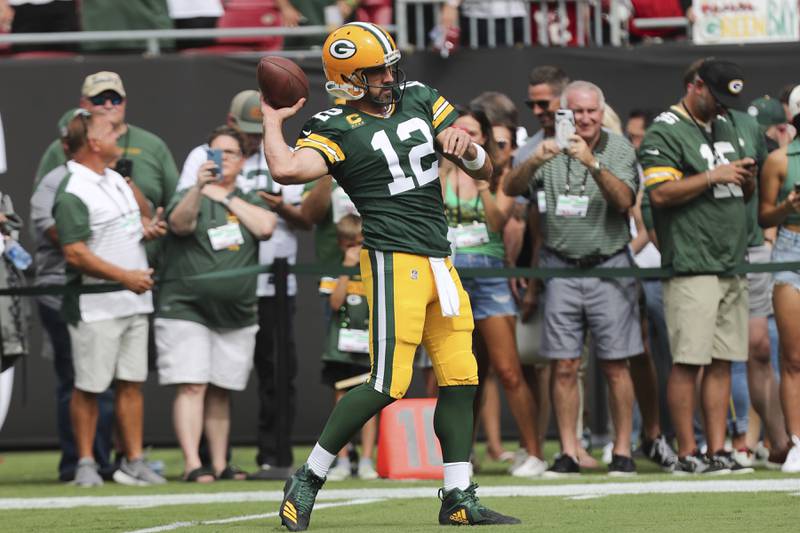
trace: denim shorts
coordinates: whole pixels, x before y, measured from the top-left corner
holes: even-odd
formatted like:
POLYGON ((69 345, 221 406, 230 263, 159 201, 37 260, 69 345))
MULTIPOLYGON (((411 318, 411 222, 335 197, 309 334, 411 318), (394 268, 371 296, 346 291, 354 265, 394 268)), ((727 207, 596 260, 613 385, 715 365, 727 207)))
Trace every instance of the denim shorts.
MULTIPOLYGON (((800 261, 800 233, 789 230, 781 227, 778 232, 777 238, 772 253, 772 262, 796 262, 800 261)), ((776 272, 774 276, 774 284, 790 284, 800 291, 800 271, 786 271, 776 272)))
MULTIPOLYGON (((516 305, 510 290, 507 278, 474 278, 466 279, 462 276, 462 284, 470 299, 474 320, 480 320, 495 316, 514 316, 517 312, 516 305)), ((453 259, 453 264, 457 269, 472 268, 504 268, 503 260, 486 255, 478 254, 456 254, 453 259)))

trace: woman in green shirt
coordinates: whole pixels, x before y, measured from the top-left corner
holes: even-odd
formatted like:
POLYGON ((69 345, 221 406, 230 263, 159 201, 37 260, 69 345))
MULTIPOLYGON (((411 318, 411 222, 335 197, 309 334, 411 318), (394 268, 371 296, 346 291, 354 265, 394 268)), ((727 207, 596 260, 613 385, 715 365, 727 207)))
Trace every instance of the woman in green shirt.
MULTIPOLYGON (((492 367, 501 382, 527 454, 525 462, 511 468, 512 476, 527 477, 539 475, 546 469, 546 463, 542 460, 534 416, 532 395, 524 380, 516 344, 516 306, 506 277, 469 279, 465 277, 462 282, 470 298, 477 333, 475 346, 481 384, 492 367)), ((500 268, 504 266, 505 254, 502 233, 513 207, 514 199, 503 194, 502 182, 509 166, 497 165, 495 174, 489 182, 474 180, 454 165, 443 165, 441 173, 444 197, 450 229, 449 236, 454 251, 453 264, 458 268, 500 268)), ((480 144, 493 159, 498 159, 499 152, 489 120, 481 109, 459 110, 459 117, 453 125, 470 133, 473 142, 480 144)))
MULTIPOLYGON (((777 238, 772 253, 772 262, 800 262, 800 134, 787 146, 774 151, 767 158, 761 174, 759 213, 759 224, 764 228, 778 226, 777 238)), ((773 303, 780 341, 781 365, 780 395, 787 429, 791 437, 792 445, 781 470, 790 473, 800 473, 800 328, 798 324, 800 313, 800 272, 796 271, 776 272, 774 279, 773 303)), ((800 131, 800 85, 790 93, 789 108, 794 126, 800 131)))

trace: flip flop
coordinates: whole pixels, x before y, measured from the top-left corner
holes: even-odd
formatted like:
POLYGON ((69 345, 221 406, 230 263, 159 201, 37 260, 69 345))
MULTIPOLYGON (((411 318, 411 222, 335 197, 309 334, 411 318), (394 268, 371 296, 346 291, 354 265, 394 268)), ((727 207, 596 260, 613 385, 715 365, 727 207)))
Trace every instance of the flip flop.
POLYGON ((241 469, 237 467, 232 465, 228 465, 217 477, 217 479, 226 480, 247 480, 247 473, 241 469))
POLYGON ((202 466, 192 470, 183 476, 182 480, 188 482, 209 483, 215 481, 217 478, 211 468, 206 466, 202 466), (200 477, 208 476, 212 478, 211 481, 200 481, 200 477))

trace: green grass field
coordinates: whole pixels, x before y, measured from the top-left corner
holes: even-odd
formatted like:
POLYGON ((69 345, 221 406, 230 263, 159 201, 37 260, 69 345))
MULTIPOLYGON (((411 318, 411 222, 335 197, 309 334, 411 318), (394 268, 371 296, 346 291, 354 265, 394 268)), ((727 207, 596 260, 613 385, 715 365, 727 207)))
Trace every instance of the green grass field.
MULTIPOLYGON (((519 517, 524 524, 511 528, 516 531, 600 532, 677 531, 682 533, 729 531, 797 531, 800 517, 800 477, 759 470, 749 475, 686 478, 659 473, 653 465, 639 458, 639 475, 630 479, 608 478, 601 470, 568 480, 520 480, 506 475, 503 463, 485 462, 476 477, 482 501, 496 510, 519 517)), ((143 488, 125 487, 110 482, 97 489, 81 489, 54 481, 58 456, 53 452, 16 452, 3 454, 0 466, 0 532, 125 532, 192 531, 212 532, 279 531, 276 515, 282 482, 218 482, 208 485, 179 482, 181 462, 177 449, 152 450, 149 458, 164 460, 171 482, 164 486, 143 488)), ((438 508, 437 482, 352 480, 327 484, 320 494, 310 531, 386 533, 441 531, 436 521, 438 508)), ((234 449, 234 462, 246 466, 254 454, 253 448, 234 449)), ((297 460, 308 454, 308 448, 296 449, 297 460)), ((553 443, 547 447, 548 458, 556 450, 553 443)))

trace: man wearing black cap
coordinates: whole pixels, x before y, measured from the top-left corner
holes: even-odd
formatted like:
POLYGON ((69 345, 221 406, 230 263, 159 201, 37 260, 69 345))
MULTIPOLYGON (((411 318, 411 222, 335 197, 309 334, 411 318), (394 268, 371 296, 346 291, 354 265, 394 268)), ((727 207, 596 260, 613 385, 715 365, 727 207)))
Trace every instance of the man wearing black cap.
POLYGON ((744 258, 747 244, 747 219, 745 201, 755 189, 755 159, 746 156, 734 123, 725 111, 737 104, 744 78, 741 69, 734 63, 709 58, 702 62, 695 74, 686 80, 686 93, 680 102, 658 116, 644 138, 639 153, 652 206, 656 231, 662 254, 662 266, 673 268, 676 277, 663 281, 665 312, 674 364, 668 382, 668 401, 678 440, 679 460, 676 473, 725 473, 745 471, 724 448, 731 378, 730 367, 732 361, 746 361, 748 353, 748 303, 746 278, 725 274, 744 258), (709 458, 701 458, 694 435, 695 382, 702 367, 701 396, 709 458))

